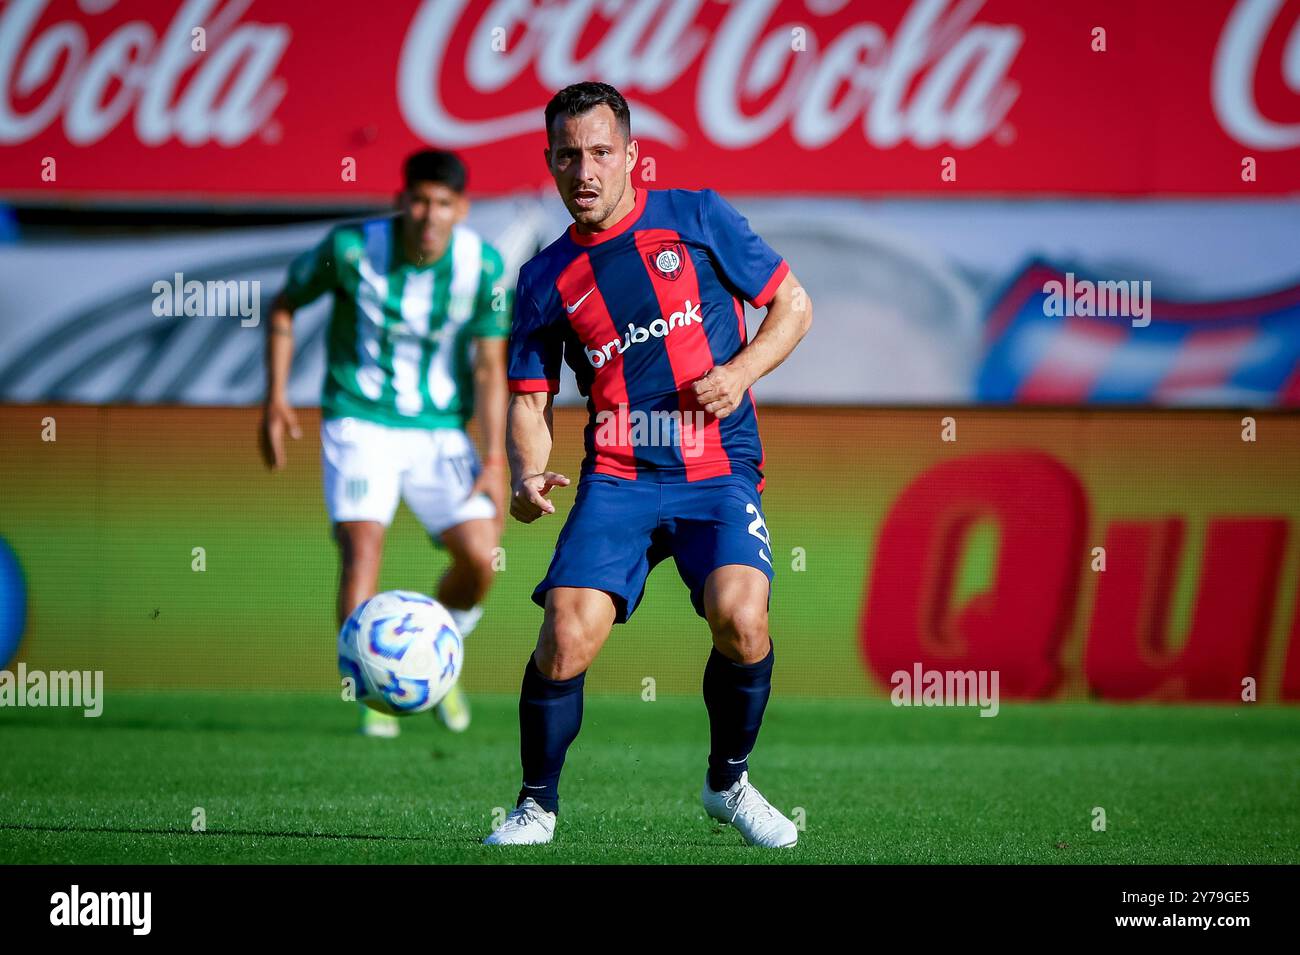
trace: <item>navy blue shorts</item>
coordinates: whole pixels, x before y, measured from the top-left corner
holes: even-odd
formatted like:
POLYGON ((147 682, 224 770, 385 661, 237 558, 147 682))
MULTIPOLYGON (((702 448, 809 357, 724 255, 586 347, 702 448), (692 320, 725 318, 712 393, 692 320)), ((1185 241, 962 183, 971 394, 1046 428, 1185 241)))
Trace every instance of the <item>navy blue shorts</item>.
POLYGON ((614 596, 618 623, 627 622, 640 601, 649 572, 670 555, 689 590, 696 613, 704 617, 704 585, 711 571, 727 564, 742 564, 760 569, 772 581, 773 574, 771 545, 758 491, 752 482, 740 476, 724 476, 688 483, 654 483, 591 473, 579 482, 574 505, 559 536, 547 575, 534 591, 532 600, 544 608, 546 591, 556 586, 603 590, 614 596))

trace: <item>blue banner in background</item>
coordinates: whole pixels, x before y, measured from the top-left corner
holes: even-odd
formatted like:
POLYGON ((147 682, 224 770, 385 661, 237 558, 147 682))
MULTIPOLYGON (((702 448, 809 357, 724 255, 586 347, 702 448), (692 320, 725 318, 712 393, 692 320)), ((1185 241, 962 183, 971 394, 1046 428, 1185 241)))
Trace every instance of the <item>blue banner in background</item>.
POLYGON ((4 539, 0 537, 0 669, 6 668, 15 657, 25 629, 26 617, 26 587, 21 567, 13 550, 4 539))
POLYGON ((993 300, 986 315, 986 350, 977 378, 976 399, 983 402, 1076 405, 1099 404, 1300 407, 1300 283, 1256 296, 1217 301, 1170 301, 1153 296, 1152 281, 1114 274, 1103 278, 1038 260, 1030 263, 993 300))

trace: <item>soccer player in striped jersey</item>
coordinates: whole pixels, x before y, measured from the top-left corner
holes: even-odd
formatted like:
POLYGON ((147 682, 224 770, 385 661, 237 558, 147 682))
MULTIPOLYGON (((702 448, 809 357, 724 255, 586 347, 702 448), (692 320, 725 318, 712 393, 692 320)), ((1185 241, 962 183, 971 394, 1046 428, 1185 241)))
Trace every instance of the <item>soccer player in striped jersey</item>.
MULTIPOLYGON (((406 159, 398 214, 342 225, 291 264, 285 287, 274 303, 268 326, 268 393, 261 433, 263 456, 273 470, 285 465, 285 434, 297 438, 301 432, 286 392, 293 351, 293 311, 328 293, 334 301, 327 336, 327 368, 323 387, 321 432, 325 498, 342 559, 336 611, 339 623, 377 591, 384 537, 401 497, 434 540, 446 548, 452 560, 435 593, 466 637, 474 629, 493 576, 493 551, 499 540, 505 505, 504 427, 507 397, 504 359, 514 292, 506 284, 502 256, 463 222, 468 210, 465 166, 452 152, 422 151, 406 159), (485 450, 482 462, 464 426, 477 412, 485 450)), ((458 685, 438 706, 438 715, 451 730, 464 731, 470 720, 468 701, 458 685)), ((363 733, 395 737, 399 721, 361 706, 363 733)))
POLYGON ((506 436, 513 490, 510 513, 525 524, 556 511, 549 492, 570 485, 569 477, 547 470, 552 441, 550 408, 563 360, 572 368, 590 409, 581 479, 547 574, 532 596, 545 610, 539 639, 524 672, 520 705, 522 784, 515 808, 485 841, 494 845, 550 842, 559 810, 558 782, 567 749, 581 728, 583 676, 616 623, 625 622, 638 606, 649 571, 671 556, 714 642, 702 680, 712 739, 702 797, 708 815, 735 826, 749 845, 794 846, 797 828, 749 782, 748 765, 770 693, 773 652, 767 626, 773 554, 761 504, 763 456, 750 386, 786 358, 811 326, 811 304, 789 267, 714 191, 648 190, 631 184, 638 154, 624 98, 606 83, 580 83, 560 91, 546 107, 547 164, 574 224, 520 270, 509 350, 510 403, 506 436), (768 311, 752 342, 747 337, 742 300, 768 311))

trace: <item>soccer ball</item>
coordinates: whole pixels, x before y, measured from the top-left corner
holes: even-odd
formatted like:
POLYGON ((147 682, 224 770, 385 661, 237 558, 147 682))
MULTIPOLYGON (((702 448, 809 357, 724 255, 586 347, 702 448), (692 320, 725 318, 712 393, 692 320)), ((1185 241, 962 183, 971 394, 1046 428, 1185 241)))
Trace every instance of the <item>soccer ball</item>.
POLYGON ((438 704, 459 678, 463 662, 463 640, 446 608, 428 596, 413 591, 391 591, 378 594, 356 608, 342 627, 338 640, 339 675, 352 681, 357 699, 376 710, 396 716, 424 711, 438 704))

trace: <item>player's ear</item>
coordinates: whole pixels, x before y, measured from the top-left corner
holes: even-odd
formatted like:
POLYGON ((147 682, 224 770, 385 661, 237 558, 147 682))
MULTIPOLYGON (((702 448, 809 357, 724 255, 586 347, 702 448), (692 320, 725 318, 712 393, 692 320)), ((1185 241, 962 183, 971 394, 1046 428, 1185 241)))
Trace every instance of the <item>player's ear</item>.
POLYGON ((544 158, 548 171, 551 170, 551 150, 548 145, 548 147, 544 148, 544 158))
POLYGON ((626 172, 631 173, 636 165, 639 152, 639 142, 634 139, 629 142, 627 150, 626 172))
POLYGON ((470 201, 467 195, 460 193, 457 196, 454 223, 461 223, 467 216, 470 206, 470 201))

